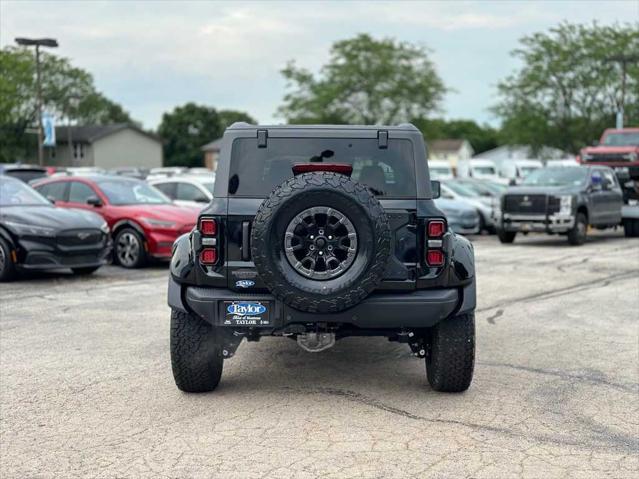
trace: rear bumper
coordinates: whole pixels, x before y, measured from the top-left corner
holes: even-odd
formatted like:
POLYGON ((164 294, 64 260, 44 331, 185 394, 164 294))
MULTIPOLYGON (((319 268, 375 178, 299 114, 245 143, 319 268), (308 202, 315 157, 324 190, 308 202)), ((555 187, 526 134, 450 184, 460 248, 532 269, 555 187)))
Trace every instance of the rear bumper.
POLYGON ((346 324, 365 329, 393 329, 428 328, 457 313, 474 311, 475 307, 475 282, 463 288, 417 290, 410 293, 374 293, 352 308, 338 313, 320 314, 302 312, 289 307, 269 294, 241 294, 228 289, 206 288, 188 286, 182 287, 171 278, 169 278, 168 305, 175 309, 192 312, 215 326, 225 326, 226 308, 228 302, 259 303, 268 308, 270 316, 270 329, 280 329, 294 323, 317 323, 346 324))

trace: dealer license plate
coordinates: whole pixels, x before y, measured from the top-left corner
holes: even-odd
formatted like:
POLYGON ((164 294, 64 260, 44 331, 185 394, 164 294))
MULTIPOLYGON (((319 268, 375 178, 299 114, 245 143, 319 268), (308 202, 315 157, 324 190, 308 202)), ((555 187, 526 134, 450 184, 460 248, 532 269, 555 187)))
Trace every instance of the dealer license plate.
POLYGON ((271 304, 267 301, 257 302, 259 301, 226 301, 223 303, 222 320, 222 324, 226 326, 235 326, 258 327, 271 326, 270 310, 271 304))

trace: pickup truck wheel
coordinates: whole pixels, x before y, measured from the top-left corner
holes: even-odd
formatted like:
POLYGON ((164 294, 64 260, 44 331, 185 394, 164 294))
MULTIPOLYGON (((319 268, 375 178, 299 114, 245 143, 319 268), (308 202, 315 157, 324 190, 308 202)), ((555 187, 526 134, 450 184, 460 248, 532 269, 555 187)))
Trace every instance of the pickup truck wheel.
POLYGON ((390 253, 391 234, 388 219, 383 208, 370 189, 344 175, 328 172, 312 172, 296 176, 279 185, 260 206, 253 223, 251 242, 251 254, 260 277, 276 297, 291 307, 303 311, 324 313, 341 311, 359 303, 381 282, 390 253))
POLYGON ((217 340, 214 329, 211 325, 196 317, 187 313, 172 309, 171 318, 170 349, 172 369, 175 382, 179 389, 186 392, 206 392, 213 391, 217 386, 220 380, 223 368, 223 359, 221 346, 217 340))
POLYGON ((514 242, 516 236, 516 232, 511 232, 498 229, 497 232, 498 237, 501 243, 506 244, 510 244, 514 242))
POLYGON ((426 359, 426 370, 429 383, 435 391, 446 392, 461 392, 467 390, 473 378, 475 346, 475 332, 474 313, 469 313, 456 316, 442 321, 432 328, 432 332, 426 359))
POLYGON ((587 219, 585 214, 581 212, 577 214, 573 228, 569 231, 567 236, 569 244, 574 245, 582 245, 586 242, 588 225, 587 219))
POLYGON ((11 249, 8 243, 4 239, 0 238, 0 281, 4 282, 13 280, 15 278, 16 274, 15 264, 14 263, 11 254, 11 249))
POLYGON ((624 229, 625 237, 639 237, 639 219, 624 219, 623 226, 624 224, 624 229))

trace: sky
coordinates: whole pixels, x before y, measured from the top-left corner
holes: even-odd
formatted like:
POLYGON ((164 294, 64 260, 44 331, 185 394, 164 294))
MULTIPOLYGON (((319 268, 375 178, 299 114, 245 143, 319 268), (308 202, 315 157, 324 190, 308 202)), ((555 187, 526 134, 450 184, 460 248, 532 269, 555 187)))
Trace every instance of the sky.
POLYGON ((222 109, 245 110, 263 124, 284 122, 276 112, 287 89, 279 71, 291 60, 316 73, 327 60, 331 43, 363 33, 406 41, 429 48, 438 73, 452 92, 445 97, 443 111, 432 116, 470 119, 494 125, 499 122, 488 110, 496 102, 496 84, 519 66, 510 54, 522 36, 551 28, 563 21, 607 24, 639 20, 639 0, 577 1, 482 1, 324 2, 262 1, 258 2, 168 1, 24 1, 0 0, 0 46, 11 45, 16 37, 55 37, 61 46, 55 51, 93 74, 97 88, 110 98, 119 103, 147 128, 156 128, 165 112, 189 101, 222 109))

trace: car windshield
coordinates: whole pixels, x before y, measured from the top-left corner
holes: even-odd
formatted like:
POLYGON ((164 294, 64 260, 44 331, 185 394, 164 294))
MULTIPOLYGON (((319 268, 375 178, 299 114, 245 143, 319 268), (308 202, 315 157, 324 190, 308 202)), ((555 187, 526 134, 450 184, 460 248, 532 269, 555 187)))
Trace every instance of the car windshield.
POLYGON ((213 194, 214 184, 213 182, 208 182, 200 184, 206 189, 212 194, 213 194))
POLYGON ((526 177, 522 183, 523 185, 538 186, 557 186, 580 185, 585 182, 587 175, 587 171, 585 168, 573 167, 566 167, 562 168, 546 168, 536 170, 526 177))
POLYGON ((495 171, 494 167, 490 166, 474 166, 472 167, 473 173, 481 175, 495 175, 495 171))
POLYGON ((624 133, 611 133, 605 136, 602 144, 608 146, 639 146, 639 132, 626 132, 624 133))
POLYGON ((141 181, 112 179, 98 181, 97 184, 108 199, 110 204, 115 205, 150 204, 166 204, 171 203, 171 200, 155 188, 141 181))
POLYGON ((375 195, 391 198, 415 197, 416 193, 415 168, 412 141, 403 139, 389 139, 387 148, 380 148, 377 139, 327 138, 269 138, 266 148, 258 148, 257 138, 242 138, 234 141, 232 150, 229 183, 229 194, 236 196, 253 197, 265 197, 279 185, 293 176, 292 166, 301 163, 338 163, 352 166, 352 178, 368 186, 375 195))
POLYGON ((461 196, 466 197, 476 197, 480 195, 472 189, 463 184, 456 182, 447 182, 444 184, 454 192, 461 196))
POLYGON ((436 179, 439 177, 446 176, 451 177, 452 175, 452 171, 450 168, 444 167, 429 167, 429 170, 431 178, 436 179))
POLYGON ((47 205, 51 206, 51 203, 31 187, 18 180, 0 179, 0 206, 42 206, 47 205))

